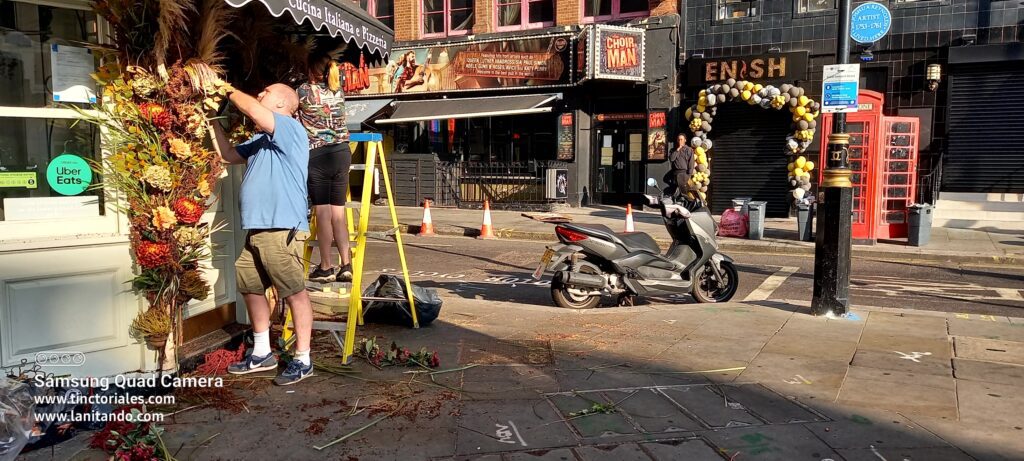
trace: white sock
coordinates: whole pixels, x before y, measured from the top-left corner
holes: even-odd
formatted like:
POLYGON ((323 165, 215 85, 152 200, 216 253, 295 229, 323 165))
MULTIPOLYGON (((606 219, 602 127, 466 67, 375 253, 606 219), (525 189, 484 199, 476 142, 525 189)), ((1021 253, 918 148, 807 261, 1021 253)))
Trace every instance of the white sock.
POLYGON ((252 353, 253 356, 260 357, 264 357, 272 352, 270 345, 270 332, 268 328, 265 332, 254 332, 254 347, 252 353))
POLYGON ((309 366, 311 363, 310 354, 310 350, 300 351, 296 350, 294 355, 294 359, 301 362, 306 366, 309 366))

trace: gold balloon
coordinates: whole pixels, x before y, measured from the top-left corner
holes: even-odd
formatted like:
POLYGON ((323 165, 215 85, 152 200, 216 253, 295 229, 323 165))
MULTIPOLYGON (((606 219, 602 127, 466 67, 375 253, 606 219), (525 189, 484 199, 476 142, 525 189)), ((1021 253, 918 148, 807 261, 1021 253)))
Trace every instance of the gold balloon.
POLYGON ((812 161, 807 161, 804 166, 804 170, 806 171, 810 171, 813 170, 815 165, 814 164, 812 161))
POLYGON ((801 96, 798 98, 798 102, 799 106, 805 106, 809 103, 810 99, 806 96, 801 96))
POLYGON ((795 170, 795 163, 791 162, 787 164, 787 170, 791 172, 795 170))
POLYGON ((801 156, 796 159, 796 167, 800 169, 802 169, 808 160, 803 156, 801 156))
POLYGON ((744 90, 741 95, 742 99, 745 101, 749 100, 752 95, 750 90, 744 90))
POLYGON ((705 155, 706 151, 704 148, 705 147, 697 147, 695 150, 695 151, 699 156, 701 155, 705 155))
POLYGON ((794 112, 797 116, 802 117, 807 113, 806 108, 802 106, 799 106, 795 108, 794 112))

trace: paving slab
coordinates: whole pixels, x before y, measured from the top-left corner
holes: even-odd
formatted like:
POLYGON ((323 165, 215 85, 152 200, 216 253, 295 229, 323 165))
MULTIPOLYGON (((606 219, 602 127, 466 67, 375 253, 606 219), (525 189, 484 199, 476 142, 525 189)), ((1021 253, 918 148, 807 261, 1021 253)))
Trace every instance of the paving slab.
POLYGON ((854 366, 882 369, 909 373, 924 374, 931 374, 941 376, 952 376, 952 365, 949 357, 931 353, 931 351, 921 351, 905 348, 906 350, 889 349, 877 350, 859 349, 850 364, 854 366))
POLYGON ((932 358, 941 358, 947 360, 953 356, 952 343, 948 337, 944 335, 940 338, 928 338, 896 334, 878 333, 866 329, 859 342, 858 349, 864 349, 882 351, 897 351, 909 353, 918 352, 923 353, 927 352, 932 358))
MULTIPOLYGON (((958 382, 957 396, 959 400, 960 416, 962 422, 969 423, 983 424, 989 427, 1020 428, 1024 427, 1024 395, 1019 387, 1011 385, 963 380, 958 382)), ((1024 429, 1020 429, 1022 438, 1024 436, 1024 429)))
POLYGON ((639 369, 623 367, 613 363, 604 362, 597 364, 593 364, 585 362, 571 362, 565 361, 554 372, 554 376, 559 385, 561 391, 575 390, 580 391, 610 389, 648 387, 654 385, 652 377, 639 369))
POLYGON ((677 436, 673 433, 699 431, 707 429, 688 415, 657 389, 648 388, 628 391, 609 391, 603 392, 610 401, 617 403, 618 408, 640 427, 643 432, 650 433, 671 433, 670 436, 677 436))
POLYGON ((477 366, 464 371, 462 389, 465 393, 463 397, 468 400, 534 400, 546 393, 561 391, 560 386, 549 369, 554 367, 540 367, 525 365, 527 366, 477 366))
POLYGON ((766 423, 753 415, 742 406, 735 402, 731 402, 716 389, 720 386, 712 385, 702 386, 684 386, 662 389, 663 393, 678 405, 684 409, 698 421, 709 428, 725 428, 740 427, 765 424, 766 423))
POLYGON ((657 461, 696 460, 718 460, 723 459, 718 450, 706 440, 702 438, 684 440, 644 443, 640 445, 657 461))
POLYGON ((787 398, 770 389, 758 384, 719 385, 716 389, 728 399, 727 405, 738 403, 749 412, 772 424, 786 424, 825 421, 825 417, 798 403, 795 398, 787 398))
POLYGON ((976 320, 971 320, 954 318, 949 320, 949 334, 955 336, 965 336, 1008 341, 1024 342, 1024 322, 1018 323, 1012 319, 1010 323, 976 320))
POLYGON ((945 448, 887 448, 865 449, 853 449, 837 450, 846 461, 877 461, 881 459, 907 461, 975 461, 975 458, 956 448, 949 447, 945 448))
POLYGON ((824 342, 821 338, 810 337, 798 334, 788 333, 781 333, 774 336, 762 350, 764 352, 797 357, 804 357, 822 360, 833 360, 848 363, 853 357, 858 345, 856 341, 829 340, 824 342))
POLYGON ((837 453, 818 438, 810 431, 801 425, 775 425, 771 426, 740 428, 732 430, 708 432, 704 434, 714 445, 723 450, 727 458, 737 459, 776 460, 781 461, 804 460, 840 459, 837 453))
POLYGON ((797 335, 825 340, 854 341, 858 340, 866 323, 866 316, 860 316, 860 320, 854 320, 842 318, 834 318, 820 317, 802 314, 794 314, 786 323, 779 332, 780 335, 797 335))
POLYGON ((957 418, 957 393, 951 390, 947 390, 910 383, 904 383, 898 386, 890 382, 880 381, 848 376, 840 390, 837 402, 850 405, 881 409, 906 413, 940 417, 957 418))
POLYGON ((574 450, 581 461, 605 461, 609 460, 624 461, 650 461, 651 459, 637 444, 629 443, 627 444, 588 446, 575 448, 574 450))
POLYGON ((920 386, 935 388, 951 392, 955 392, 956 384, 955 380, 952 376, 913 372, 907 372, 877 368, 873 368, 857 366, 849 366, 847 374, 847 378, 862 379, 888 383, 891 385, 901 385, 904 383, 913 383, 920 386))
POLYGON ((989 426, 946 419, 915 416, 910 416, 911 420, 964 451, 976 459, 986 461, 1019 461, 1024 458, 1024 437, 1021 437, 1021 431, 1013 428, 1002 429, 989 426))
POLYGON ((613 404, 602 392, 552 395, 548 396, 563 418, 583 437, 588 438, 609 437, 634 434, 639 432, 613 404), (601 405, 609 409, 607 413, 600 412, 585 414, 593 409, 595 405, 601 405))
POLYGON ((1024 365, 1024 342, 1008 341, 960 336, 955 336, 954 341, 955 356, 960 358, 984 361, 1005 363, 1019 365, 1024 365))
POLYGON ((544 398, 532 401, 472 401, 464 402, 458 420, 456 454, 461 455, 482 454, 527 449, 551 448, 562 447, 575 444, 577 439, 562 418, 544 398))
POLYGON ((838 393, 846 373, 847 364, 833 360, 823 360, 793 357, 788 355, 763 352, 756 357, 736 381, 745 382, 758 382, 767 386, 785 396, 818 400, 833 401, 838 393))
POLYGON ((869 413, 870 417, 859 415, 864 411, 859 411, 833 421, 804 424, 807 428, 832 448, 839 449, 867 449, 873 446, 877 448, 912 448, 951 447, 948 443, 907 418, 894 413, 885 414, 869 413))
POLYGON ((562 448, 561 449, 545 450, 537 450, 522 452, 509 453, 504 455, 505 461, 576 461, 576 457, 570 448, 562 448))
POLYGON ((964 359, 958 358, 953 358, 954 376, 958 379, 987 382, 1011 385, 1024 386, 1024 366, 964 359))

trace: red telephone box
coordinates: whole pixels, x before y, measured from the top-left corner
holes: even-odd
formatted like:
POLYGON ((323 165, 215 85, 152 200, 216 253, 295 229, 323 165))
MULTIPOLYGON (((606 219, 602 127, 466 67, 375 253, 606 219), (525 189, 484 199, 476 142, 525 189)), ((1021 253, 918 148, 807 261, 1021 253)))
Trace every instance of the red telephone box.
MULTIPOLYGON (((920 123, 917 117, 891 117, 883 115, 884 97, 881 93, 863 90, 859 94, 859 112, 847 114, 846 132, 850 134, 849 161, 852 172, 851 180, 854 189, 852 237, 856 241, 870 244, 879 239, 907 238, 908 206, 914 202, 917 192, 918 143, 920 123)), ((827 134, 832 132, 832 114, 824 114, 822 118, 823 130, 820 165, 825 166, 828 140, 827 134)), ((823 168, 819 168, 819 185, 822 179, 823 168)))

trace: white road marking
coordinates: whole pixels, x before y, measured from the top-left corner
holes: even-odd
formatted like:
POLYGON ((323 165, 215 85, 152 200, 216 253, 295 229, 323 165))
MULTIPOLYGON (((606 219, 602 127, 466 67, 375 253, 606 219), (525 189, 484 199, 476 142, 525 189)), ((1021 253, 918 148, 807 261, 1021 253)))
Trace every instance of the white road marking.
POLYGON ((867 292, 874 296, 910 298, 923 295, 970 301, 1024 301, 1020 290, 1012 288, 1001 288, 984 286, 968 282, 939 282, 932 280, 908 279, 898 277, 877 275, 852 278, 851 290, 855 290, 859 292, 867 292))
POLYGON ((773 292, 781 286, 788 278, 799 270, 800 267, 784 266, 766 279, 752 292, 743 301, 760 301, 769 299, 773 292))

